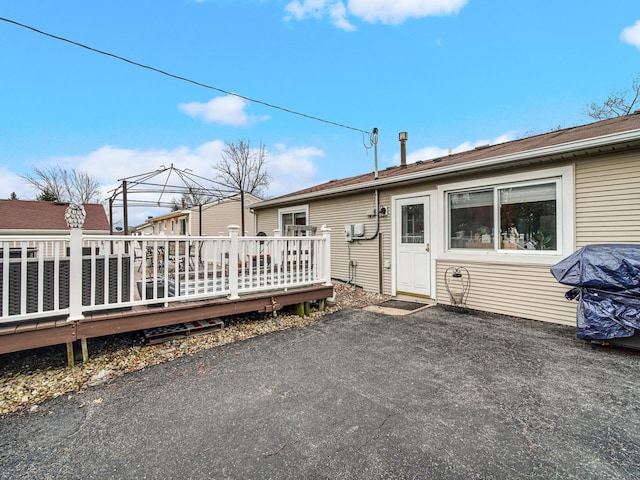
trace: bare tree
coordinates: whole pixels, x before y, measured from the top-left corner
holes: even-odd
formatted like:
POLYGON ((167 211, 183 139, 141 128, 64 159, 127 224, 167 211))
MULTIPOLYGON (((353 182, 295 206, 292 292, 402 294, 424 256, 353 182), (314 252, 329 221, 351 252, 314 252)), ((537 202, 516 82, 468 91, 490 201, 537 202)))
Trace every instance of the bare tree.
POLYGON ((78 171, 74 169, 66 170, 59 166, 55 166, 44 169, 33 167, 33 174, 22 176, 38 193, 37 198, 40 200, 50 200, 83 204, 95 202, 100 202, 102 193, 100 186, 96 179, 84 172, 78 171))
POLYGON ((610 93, 606 100, 601 103, 591 102, 585 109, 585 114, 595 120, 602 120, 627 115, 633 112, 640 102, 640 72, 633 80, 630 88, 620 90, 610 93))
POLYGON ((267 170, 267 153, 264 144, 260 143, 258 148, 252 149, 248 140, 241 139, 234 143, 227 143, 219 162, 212 167, 218 175, 214 182, 221 196, 239 195, 241 204, 241 231, 244 235, 245 227, 244 208, 245 204, 244 199, 245 192, 262 198, 267 191, 271 176, 267 170))
POLYGON ((90 203, 99 203, 102 199, 102 191, 100 185, 97 180, 85 172, 80 172, 74 169, 72 169, 69 177, 70 185, 67 189, 72 192, 70 196, 70 201, 81 204, 90 203))
POLYGON ((194 207, 200 205, 204 205, 217 199, 217 196, 210 191, 196 185, 188 185, 185 191, 178 200, 174 196, 172 210, 175 211, 182 209, 194 207))

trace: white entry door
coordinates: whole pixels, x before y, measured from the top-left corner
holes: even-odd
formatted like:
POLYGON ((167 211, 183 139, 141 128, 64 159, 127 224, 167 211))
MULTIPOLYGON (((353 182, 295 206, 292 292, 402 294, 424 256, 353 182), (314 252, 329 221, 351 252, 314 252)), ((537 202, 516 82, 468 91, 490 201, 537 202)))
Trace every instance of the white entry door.
POLYGON ((394 207, 396 244, 396 290, 398 294, 407 294, 430 297, 430 266, 431 262, 430 247, 429 216, 429 196, 420 196, 408 198, 397 199, 394 207))

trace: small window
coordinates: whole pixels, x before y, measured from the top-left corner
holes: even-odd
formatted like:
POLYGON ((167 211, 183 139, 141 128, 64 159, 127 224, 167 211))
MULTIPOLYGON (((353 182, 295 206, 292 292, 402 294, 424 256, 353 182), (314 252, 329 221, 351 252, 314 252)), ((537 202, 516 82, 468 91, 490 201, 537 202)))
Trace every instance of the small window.
POLYGON ((294 213, 286 213, 282 215, 282 226, 285 227, 288 225, 306 225, 306 212, 298 212, 294 213))
POLYGON ((302 206, 285 208, 279 210, 279 227, 283 234, 285 233, 287 225, 301 226, 308 225, 308 207, 306 205, 302 206))

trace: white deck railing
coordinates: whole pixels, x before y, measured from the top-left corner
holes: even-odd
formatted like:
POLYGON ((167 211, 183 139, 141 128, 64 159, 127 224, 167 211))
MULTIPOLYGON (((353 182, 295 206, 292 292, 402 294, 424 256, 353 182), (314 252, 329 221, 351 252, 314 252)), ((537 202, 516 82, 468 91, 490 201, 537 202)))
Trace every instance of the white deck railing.
POLYGON ((331 285, 330 256, 330 229, 323 227, 321 236, 303 237, 261 236, 240 238, 237 227, 229 226, 229 235, 216 237, 91 235, 85 234, 79 229, 72 229, 68 235, 50 236, 0 236, 0 324, 26 320, 57 317, 73 321, 83 318, 87 312, 124 309, 140 305, 168 305, 172 303, 219 298, 236 299, 246 294, 322 284, 331 285))

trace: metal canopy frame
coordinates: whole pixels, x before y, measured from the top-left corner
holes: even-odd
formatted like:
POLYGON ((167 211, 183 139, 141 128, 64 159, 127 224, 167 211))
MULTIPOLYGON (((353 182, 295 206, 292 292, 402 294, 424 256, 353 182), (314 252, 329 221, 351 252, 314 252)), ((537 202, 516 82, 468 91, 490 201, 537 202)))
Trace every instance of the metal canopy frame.
MULTIPOLYGON (((113 207, 123 206, 124 235, 128 235, 128 207, 166 207, 170 208, 174 206, 173 199, 162 198, 168 194, 174 194, 207 195, 219 199, 223 198, 219 188, 206 185, 213 184, 213 180, 195 174, 188 169, 177 169, 172 163, 168 168, 163 165, 158 169, 153 171, 119 179, 120 185, 110 192, 109 203, 110 231, 113 235, 113 207), (158 194, 157 201, 137 199, 130 200, 128 196, 136 194, 158 194)), ((201 210, 202 204, 199 204, 201 210)))

